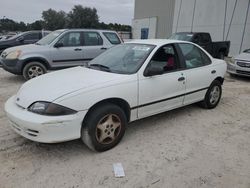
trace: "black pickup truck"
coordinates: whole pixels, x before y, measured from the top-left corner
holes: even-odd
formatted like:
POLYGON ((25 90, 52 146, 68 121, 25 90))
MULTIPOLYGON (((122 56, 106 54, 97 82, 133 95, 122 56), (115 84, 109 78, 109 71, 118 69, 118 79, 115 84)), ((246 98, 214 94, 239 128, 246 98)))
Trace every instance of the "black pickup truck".
POLYGON ((223 41, 213 42, 209 33, 201 32, 177 32, 179 33, 175 33, 169 38, 171 39, 178 40, 189 41, 197 44, 204 48, 205 50, 211 54, 214 58, 217 58, 224 59, 226 55, 227 57, 229 52, 230 46, 230 41, 223 41))

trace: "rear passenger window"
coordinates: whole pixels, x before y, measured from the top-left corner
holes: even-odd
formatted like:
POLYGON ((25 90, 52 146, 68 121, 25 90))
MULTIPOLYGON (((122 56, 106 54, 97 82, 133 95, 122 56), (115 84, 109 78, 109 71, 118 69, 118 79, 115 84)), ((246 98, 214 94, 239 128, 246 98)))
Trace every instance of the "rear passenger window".
POLYGON ((210 38, 209 34, 204 34, 203 33, 201 42, 204 44, 209 43, 210 42, 210 38))
POLYGON ((117 35, 117 34, 109 32, 105 32, 103 33, 105 37, 109 40, 110 43, 116 45, 121 43, 121 42, 118 36, 117 35))
POLYGON ((210 59, 202 50, 195 46, 196 45, 185 43, 187 44, 179 44, 179 48, 180 47, 185 60, 186 67, 187 69, 199 67, 204 66, 212 63, 210 59))
POLYGON ((84 45, 87 46, 94 46, 103 45, 103 41, 100 35, 96 32, 84 32, 84 45))

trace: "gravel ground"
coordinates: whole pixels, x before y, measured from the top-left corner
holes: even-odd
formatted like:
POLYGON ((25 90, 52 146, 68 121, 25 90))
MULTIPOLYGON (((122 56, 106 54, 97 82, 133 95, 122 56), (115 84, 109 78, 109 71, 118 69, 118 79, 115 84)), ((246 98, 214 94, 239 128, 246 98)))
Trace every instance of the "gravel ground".
POLYGON ((193 105, 144 119, 130 124, 122 141, 118 146, 111 150, 103 153, 96 153, 91 151, 79 140, 57 144, 41 144, 30 141, 16 134, 9 126, 3 108, 5 101, 16 92, 24 80, 20 77, 7 73, 0 68, 0 187, 49 187, 91 187, 95 188, 102 187, 124 187, 133 188, 149 187, 194 188, 199 187, 250 188, 250 90, 250 79, 242 78, 233 78, 227 77, 224 86, 222 101, 217 108, 212 110, 205 110, 193 105), (126 174, 125 178, 115 178, 112 170, 112 163, 122 162, 126 174))

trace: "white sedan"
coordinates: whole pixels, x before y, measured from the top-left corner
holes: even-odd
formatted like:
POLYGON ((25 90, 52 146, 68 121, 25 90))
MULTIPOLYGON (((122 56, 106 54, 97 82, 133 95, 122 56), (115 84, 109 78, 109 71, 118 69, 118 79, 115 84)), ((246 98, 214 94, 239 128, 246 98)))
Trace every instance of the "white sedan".
POLYGON ((250 49, 246 49, 248 50, 244 50, 244 52, 238 55, 233 58, 232 58, 231 62, 228 63, 227 72, 231 75, 248 76, 249 78, 250 74, 250 49))
POLYGON ((5 110, 11 126, 17 133, 31 140, 44 143, 50 143, 61 142, 81 138, 86 145, 93 150, 98 151, 104 151, 113 147, 119 143, 123 136, 128 123, 139 119, 194 103, 200 102, 203 107, 210 109, 216 107, 220 100, 222 92, 222 86, 226 69, 226 64, 224 61, 212 58, 205 50, 195 44, 188 42, 158 39, 160 40, 140 40, 116 46, 110 49, 90 62, 88 67, 77 67, 51 73, 38 77, 27 82, 21 87, 17 94, 9 99, 5 105, 5 110))

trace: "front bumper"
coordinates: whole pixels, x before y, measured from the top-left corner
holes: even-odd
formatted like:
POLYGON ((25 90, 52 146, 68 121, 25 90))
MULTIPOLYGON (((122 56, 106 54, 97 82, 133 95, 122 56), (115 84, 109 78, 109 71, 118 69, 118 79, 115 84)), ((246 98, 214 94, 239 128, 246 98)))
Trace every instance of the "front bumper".
POLYGON ((54 143, 67 141, 77 139, 81 137, 81 131, 82 123, 83 119, 87 112, 85 111, 81 111, 77 113, 72 115, 62 116, 46 116, 40 115, 30 112, 23 108, 16 105, 15 101, 16 97, 12 96, 5 104, 5 108, 6 114, 10 122, 10 125, 13 130, 22 136, 26 138, 37 142, 46 143, 54 143))
POLYGON ((16 59, 11 60, 2 58, 0 58, 1 65, 3 68, 4 69, 9 72, 14 74, 21 75, 22 75, 22 70, 23 64, 24 62, 22 60, 16 59))
POLYGON ((236 64, 230 63, 228 63, 227 66, 227 72, 231 74, 242 76, 245 76, 250 77, 250 68, 246 67, 241 67, 236 64))

